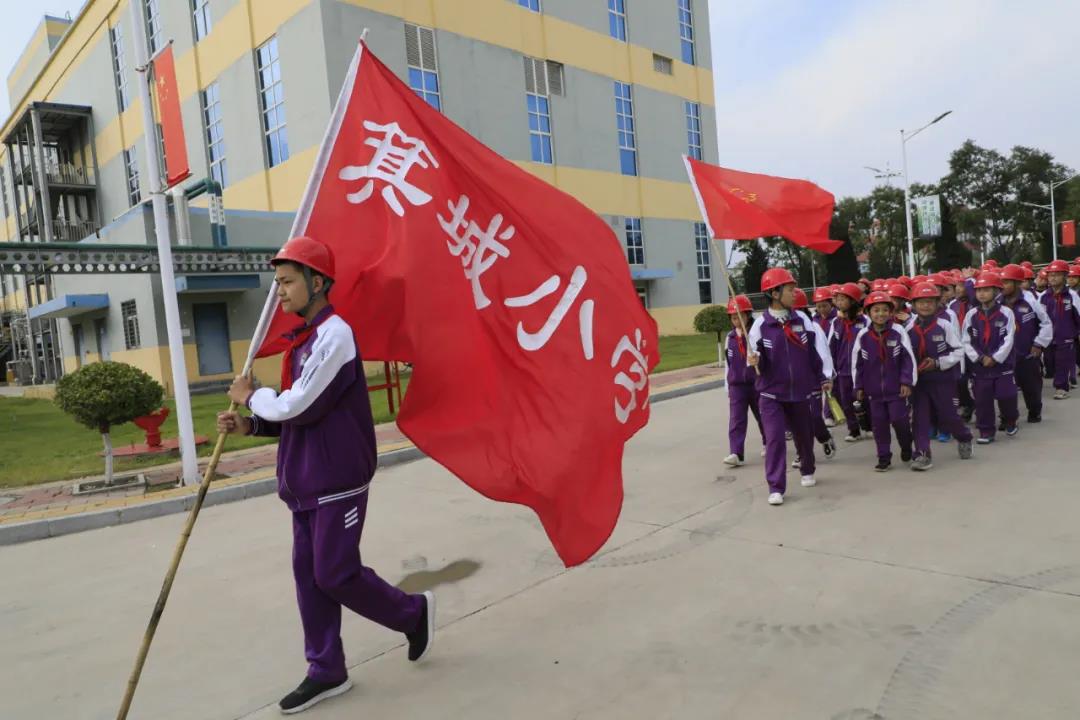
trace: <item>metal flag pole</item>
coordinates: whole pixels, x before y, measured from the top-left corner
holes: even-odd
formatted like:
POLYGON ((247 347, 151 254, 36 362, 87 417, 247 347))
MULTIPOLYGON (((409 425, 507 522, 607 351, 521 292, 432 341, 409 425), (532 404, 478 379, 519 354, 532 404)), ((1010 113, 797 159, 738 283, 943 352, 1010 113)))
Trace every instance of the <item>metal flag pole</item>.
MULTIPOLYGON (((182 557, 224 448, 226 434, 219 433, 210 462, 200 484, 196 498, 179 539, 140 646, 117 716, 117 720, 126 720, 153 639, 161 618, 182 557)), ((362 54, 366 29, 361 37, 361 42, 351 62, 335 106, 291 229, 290 238, 300 234, 306 227, 324 174, 353 89, 362 54)), ((265 338, 278 303, 275 280, 271 286, 252 339, 242 373, 245 377, 249 376, 258 350, 265 338)), ((141 3, 132 2, 136 28, 142 28, 140 14, 137 8, 141 3)), ((231 401, 228 412, 236 412, 237 404, 231 401)))

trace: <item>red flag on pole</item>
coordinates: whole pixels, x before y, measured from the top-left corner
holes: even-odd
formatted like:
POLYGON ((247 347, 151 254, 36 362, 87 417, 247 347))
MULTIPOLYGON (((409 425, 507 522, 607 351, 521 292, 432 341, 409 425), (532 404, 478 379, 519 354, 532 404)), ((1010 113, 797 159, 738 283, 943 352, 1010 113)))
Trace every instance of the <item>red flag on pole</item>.
POLYGON ((167 171, 167 179, 166 186, 171 187, 191 175, 185 141, 172 45, 168 44, 152 61, 162 132, 167 171))
POLYGON ((834 196, 811 182, 738 171, 712 165, 690 158, 685 158, 688 173, 712 236, 721 239, 754 239, 765 236, 782 236, 803 247, 832 254, 843 242, 829 239, 828 234, 834 206, 834 196))
MULTIPOLYGON (((497 155, 419 98, 361 43, 346 78, 296 223, 299 233, 319 239, 335 251, 338 277, 329 297, 337 310, 353 327, 364 358, 395 359, 413 363, 413 374, 397 424, 417 446, 487 498, 530 506, 538 515, 559 556, 568 566, 584 562, 602 546, 615 526, 622 504, 621 464, 624 443, 649 420, 648 373, 658 363, 657 328, 636 295, 621 244, 605 222, 578 201, 497 155)), ((280 336, 299 322, 278 310, 258 354, 274 354, 285 348, 280 336)))
POLYGON ((1061 222, 1062 228, 1062 246, 1076 246, 1076 220, 1061 222))

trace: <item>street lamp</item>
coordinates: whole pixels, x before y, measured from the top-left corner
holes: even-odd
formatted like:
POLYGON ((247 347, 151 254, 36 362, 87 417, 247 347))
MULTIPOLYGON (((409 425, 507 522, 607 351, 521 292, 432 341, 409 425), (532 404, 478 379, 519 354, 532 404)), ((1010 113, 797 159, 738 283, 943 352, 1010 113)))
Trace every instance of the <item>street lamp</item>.
POLYGON ((875 173, 874 178, 880 180, 884 179, 886 186, 891 187, 891 178, 898 177, 902 174, 898 172, 890 171, 888 164, 886 162, 886 169, 884 170, 869 166, 862 166, 866 169, 875 173))
POLYGON ((1057 182, 1050 181, 1049 185, 1050 195, 1050 203, 1049 208, 1051 212, 1052 232, 1052 259, 1056 260, 1057 256, 1056 211, 1054 197, 1054 192, 1055 188, 1067 183, 1080 176, 1080 172, 1067 179, 1057 182))
POLYGON ((909 265, 909 272, 911 276, 915 276, 916 272, 915 266, 912 216, 911 218, 910 192, 906 153, 906 142, 927 128, 937 123, 953 112, 949 110, 941 114, 922 127, 910 133, 906 133, 901 129, 903 172, 905 187, 904 197, 909 265))

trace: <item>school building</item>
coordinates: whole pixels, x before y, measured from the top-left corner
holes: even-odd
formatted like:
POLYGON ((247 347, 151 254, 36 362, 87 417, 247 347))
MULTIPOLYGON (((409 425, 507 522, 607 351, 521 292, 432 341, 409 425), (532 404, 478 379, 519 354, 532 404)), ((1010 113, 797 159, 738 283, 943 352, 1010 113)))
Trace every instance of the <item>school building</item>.
MULTIPOLYGON (((351 55, 364 28, 370 48, 422 97, 497 152, 578 198, 604 218, 625 244, 627 262, 639 294, 666 333, 690 332, 696 310, 726 294, 714 277, 705 229, 684 171, 683 154, 717 162, 707 0, 88 0, 75 18, 44 17, 7 79, 12 111, 0 131, 0 241, 155 245, 129 2, 140 2, 150 55, 172 42, 193 184, 211 180, 222 186, 226 233, 212 231, 207 194, 170 208, 174 242, 203 246, 279 247, 285 240, 351 55)), ((107 358, 137 365, 168 386, 170 379, 162 293, 178 293, 189 374, 193 385, 217 382, 238 373, 270 282, 267 272, 195 268, 178 274, 175 288, 163 288, 156 273, 35 275, 8 272, 0 277, 0 364, 21 383, 47 382, 86 363, 107 358)))

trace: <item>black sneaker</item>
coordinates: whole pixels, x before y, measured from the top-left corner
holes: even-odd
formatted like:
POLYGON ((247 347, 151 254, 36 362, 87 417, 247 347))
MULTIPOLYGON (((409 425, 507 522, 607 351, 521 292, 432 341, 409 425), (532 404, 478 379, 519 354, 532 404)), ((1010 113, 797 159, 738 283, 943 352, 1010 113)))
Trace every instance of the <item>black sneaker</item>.
POLYGON ((973 454, 972 441, 960 441, 958 444, 959 457, 964 460, 971 459, 973 454))
POLYGON ((352 687, 351 679, 347 678, 339 682, 328 683, 320 682, 306 677, 294 691, 284 697, 279 703, 279 707, 282 714, 296 714, 304 711, 324 700, 344 693, 352 687))
POLYGON ((878 472, 884 472, 888 471, 891 467, 891 461, 887 459, 880 458, 877 464, 874 469, 878 472))
POLYGON ((419 661, 427 655, 433 646, 433 640, 435 629, 435 597, 433 593, 426 590, 423 594, 424 600, 424 605, 417 629, 411 633, 405 633, 409 644, 408 659, 413 662, 419 661))
POLYGON ((902 462, 910 462, 912 459, 912 452, 911 448, 901 448, 901 458, 902 462))
POLYGON ((823 452, 826 459, 834 459, 837 453, 837 447, 834 439, 831 438, 823 444, 823 452))
POLYGON ((1040 414, 1033 414, 1029 413, 1026 421, 1030 424, 1035 423, 1041 423, 1042 419, 1040 414))
POLYGON ((1005 431, 1006 429, 1006 424, 1004 419, 999 419, 998 431, 1005 431))
POLYGON ((963 407, 961 411, 961 416, 965 422, 970 422, 974 414, 974 407, 963 407))

